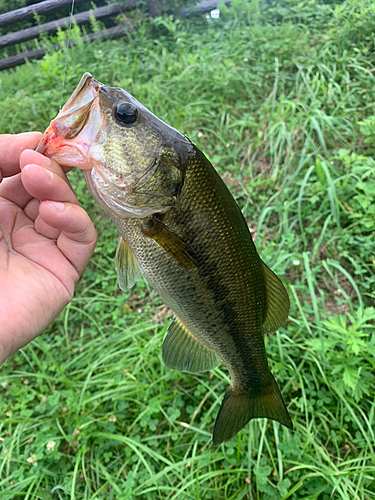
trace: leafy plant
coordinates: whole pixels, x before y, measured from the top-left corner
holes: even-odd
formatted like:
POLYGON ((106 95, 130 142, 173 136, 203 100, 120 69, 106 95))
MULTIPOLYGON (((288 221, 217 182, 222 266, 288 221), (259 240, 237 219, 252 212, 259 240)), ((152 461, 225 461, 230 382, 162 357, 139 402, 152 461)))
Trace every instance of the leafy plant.
MULTIPOLYGON (((371 155, 372 121, 375 113, 374 48, 371 39, 374 3, 369 0, 336 2, 280 0, 269 5, 236 1, 232 10, 222 7, 219 19, 195 18, 177 21, 169 17, 145 20, 123 39, 76 46, 66 51, 52 49, 44 59, 1 73, 0 131, 12 133, 45 128, 74 89, 84 71, 89 71, 104 83, 125 88, 153 112, 189 136, 213 162, 240 205, 262 258, 288 285, 292 308, 288 323, 265 340, 271 368, 280 385, 295 426, 293 433, 268 420, 255 419, 235 438, 215 449, 211 443, 212 425, 230 378, 222 365, 207 374, 195 375, 168 370, 162 363, 160 347, 172 315, 143 279, 125 294, 117 289, 114 262, 117 232, 91 198, 79 170, 68 173, 82 206, 89 212, 100 235, 95 253, 76 289, 75 298, 44 334, 7 361, 0 370, 0 498, 150 499, 266 499, 367 500, 375 495, 374 421, 375 417, 374 342, 375 312, 374 161, 371 155)), ((83 33, 74 28, 73 38, 83 33)))

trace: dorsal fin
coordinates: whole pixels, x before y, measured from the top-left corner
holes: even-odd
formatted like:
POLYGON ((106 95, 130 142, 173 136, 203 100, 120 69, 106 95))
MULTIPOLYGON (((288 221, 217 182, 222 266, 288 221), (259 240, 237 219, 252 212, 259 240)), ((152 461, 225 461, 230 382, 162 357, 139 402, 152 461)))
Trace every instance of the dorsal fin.
POLYGON ((204 345, 188 330, 178 318, 175 318, 169 328, 162 347, 162 358, 164 363, 170 368, 193 373, 197 373, 207 371, 213 368, 219 363, 219 359, 215 352, 204 345))
POLYGON ((275 332, 287 319, 290 306, 289 298, 286 289, 279 279, 263 261, 261 261, 266 286, 267 302, 267 311, 265 320, 263 324, 263 330, 267 333, 275 332))
POLYGON ((118 283, 119 287, 124 291, 131 287, 139 280, 141 276, 141 272, 133 252, 122 236, 119 236, 116 252, 115 261, 115 268, 117 273, 118 283))

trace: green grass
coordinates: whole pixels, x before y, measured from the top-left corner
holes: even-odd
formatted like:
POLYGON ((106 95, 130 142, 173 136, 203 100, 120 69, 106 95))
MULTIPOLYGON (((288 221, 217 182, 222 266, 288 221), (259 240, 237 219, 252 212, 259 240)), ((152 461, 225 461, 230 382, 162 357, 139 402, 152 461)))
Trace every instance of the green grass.
POLYGON ((373 158, 375 83, 373 28, 375 9, 371 0, 347 0, 335 6, 307 0, 301 3, 285 0, 267 8, 237 1, 232 12, 225 10, 219 20, 174 21, 166 17, 147 22, 132 19, 138 30, 129 34, 127 39, 76 47, 75 51, 51 53, 42 60, 0 74, 1 105, 0 132, 18 132, 34 129, 43 130, 73 90, 83 72, 89 71, 106 84, 124 87, 156 114, 189 136, 206 153, 226 181, 248 221, 261 256, 288 285, 292 306, 288 323, 266 340, 270 364, 288 405, 296 429, 292 432, 268 420, 254 420, 235 438, 215 449, 211 443, 211 430, 229 379, 224 366, 202 375, 192 375, 166 369, 161 360, 161 344, 170 319, 158 297, 143 280, 125 295, 117 289, 114 268, 116 232, 90 197, 80 172, 70 172, 71 180, 82 204, 90 213, 99 232, 99 242, 93 258, 78 285, 72 302, 44 334, 1 366, 0 407, 0 490, 2 499, 139 499, 370 500, 375 496, 375 301, 375 162, 373 158))

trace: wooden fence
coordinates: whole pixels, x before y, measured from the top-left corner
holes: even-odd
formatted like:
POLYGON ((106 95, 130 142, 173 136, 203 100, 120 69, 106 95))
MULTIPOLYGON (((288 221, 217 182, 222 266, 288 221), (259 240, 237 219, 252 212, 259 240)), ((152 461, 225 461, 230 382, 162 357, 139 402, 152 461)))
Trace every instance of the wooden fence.
MULTIPOLYGON (((96 19, 112 18, 122 13, 136 8, 140 4, 140 0, 124 0, 120 3, 101 7, 74 15, 55 20, 47 23, 0 36, 0 49, 28 41, 37 38, 42 34, 51 34, 56 33, 58 29, 66 29, 69 25, 72 17, 77 24, 87 23, 92 16, 96 19)), ((35 14, 42 15, 72 4, 72 0, 45 0, 35 4, 5 13, 0 15, 0 27, 12 25, 17 22, 34 18, 35 14)), ((36 50, 23 52, 0 60, 0 70, 14 67, 23 64, 27 60, 42 58, 45 54, 45 49, 41 48, 36 50)), ((131 28, 126 24, 118 24, 99 32, 91 33, 84 37, 82 41, 89 42, 99 38, 116 38, 124 35, 131 28)), ((208 0, 199 3, 194 6, 181 9, 179 14, 184 17, 196 14, 204 14, 216 8, 219 0, 208 0)), ((147 0, 148 14, 154 17, 162 11, 162 0, 147 0)), ((88 0, 75 0, 75 4, 82 3, 88 0)), ((59 44, 54 44, 55 49, 61 48, 59 44)), ((231 0, 224 0, 225 4, 229 5, 231 0)))

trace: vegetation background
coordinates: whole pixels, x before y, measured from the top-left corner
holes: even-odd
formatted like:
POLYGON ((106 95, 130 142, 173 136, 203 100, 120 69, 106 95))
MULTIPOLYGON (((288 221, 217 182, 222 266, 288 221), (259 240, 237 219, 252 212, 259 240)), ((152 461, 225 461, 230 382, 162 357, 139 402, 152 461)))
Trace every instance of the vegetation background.
MULTIPOLYGON (((318 0, 280 0, 272 2, 233 0, 231 10, 221 6, 219 19, 204 16, 183 20, 166 15, 148 20, 140 9, 128 14, 127 20, 135 29, 122 39, 83 45, 76 27, 71 31, 76 43, 74 50, 51 52, 42 60, 0 73, 1 106, 0 133, 44 130, 87 70, 102 82, 127 89, 157 115, 189 136, 209 157, 230 188, 246 218, 262 258, 288 285, 292 305, 289 322, 266 340, 269 361, 296 427, 292 432, 271 421, 255 419, 232 440, 216 448, 211 445, 211 430, 229 379, 223 366, 200 376, 169 370, 161 363, 161 346, 171 315, 144 280, 124 295, 117 287, 114 266, 116 232, 90 196, 79 171, 70 172, 71 181, 83 206, 89 211, 99 232, 99 244, 77 288, 75 298, 43 335, 9 359, 0 369, 0 495, 2 499, 162 499, 369 500, 375 498, 375 333, 375 176, 374 43, 375 3, 371 0, 322 1, 318 0)), ((67 38, 61 31, 50 43, 67 38)))

